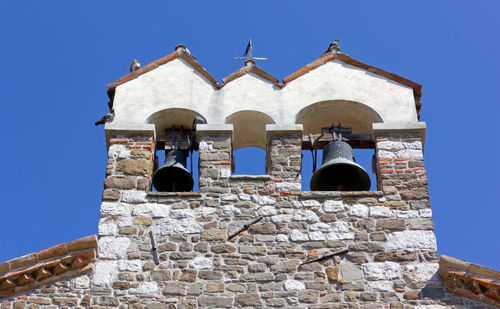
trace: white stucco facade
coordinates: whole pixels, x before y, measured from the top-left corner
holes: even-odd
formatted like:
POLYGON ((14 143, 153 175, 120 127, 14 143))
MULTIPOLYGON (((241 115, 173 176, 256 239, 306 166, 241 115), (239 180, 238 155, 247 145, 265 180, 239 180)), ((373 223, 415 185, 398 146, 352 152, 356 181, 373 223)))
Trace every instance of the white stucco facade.
POLYGON ((220 88, 215 86, 181 58, 177 58, 116 87, 114 97, 115 121, 106 128, 134 126, 153 124, 157 134, 162 134, 163 130, 173 125, 190 127, 195 115, 203 116, 209 124, 233 124, 235 131, 235 148, 250 146, 265 147, 265 124, 284 126, 303 123, 304 134, 318 134, 321 127, 329 126, 333 121, 352 127, 354 133, 372 133, 372 123, 399 123, 414 124, 418 123, 414 94, 412 88, 368 71, 344 63, 338 60, 332 60, 287 83, 285 87, 279 87, 273 83, 251 72, 229 82, 220 88))

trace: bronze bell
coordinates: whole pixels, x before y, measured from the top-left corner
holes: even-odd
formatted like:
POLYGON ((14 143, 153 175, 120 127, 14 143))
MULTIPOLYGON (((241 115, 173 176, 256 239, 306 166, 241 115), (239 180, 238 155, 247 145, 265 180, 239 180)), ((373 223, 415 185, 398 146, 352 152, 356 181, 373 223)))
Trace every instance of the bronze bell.
POLYGON ((171 150, 166 154, 164 165, 155 172, 152 179, 153 184, 157 191, 162 192, 188 192, 192 190, 194 183, 191 173, 186 169, 186 155, 184 151, 176 149, 178 150, 171 150))
POLYGON ((340 140, 334 140, 325 146, 323 153, 322 165, 313 175, 310 182, 310 189, 313 191, 366 191, 370 189, 371 182, 369 176, 363 167, 356 163, 354 158, 353 151, 349 144, 340 140))

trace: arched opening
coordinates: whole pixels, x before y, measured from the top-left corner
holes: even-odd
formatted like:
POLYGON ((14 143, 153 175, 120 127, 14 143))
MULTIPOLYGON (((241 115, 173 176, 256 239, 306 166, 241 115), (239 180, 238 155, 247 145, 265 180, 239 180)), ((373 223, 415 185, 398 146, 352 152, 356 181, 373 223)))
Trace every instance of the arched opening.
POLYGON ((233 124, 234 132, 233 149, 237 149, 247 147, 258 147, 262 149, 266 149, 266 142, 265 138, 266 130, 266 124, 275 124, 274 120, 266 114, 261 112, 247 110, 243 110, 232 114, 226 118, 226 124, 233 124))
POLYGON ((226 123, 233 124, 234 134, 233 146, 234 168, 234 174, 245 175, 265 175, 266 140, 265 138, 266 130, 266 124, 275 124, 274 120, 264 113, 255 111, 243 110, 232 114, 226 118, 226 123))
POLYGON ((194 135, 193 121, 195 117, 203 117, 198 113, 191 110, 179 108, 172 108, 157 112, 148 117, 147 122, 155 124, 156 140, 155 166, 153 176, 152 185, 152 191, 197 191, 199 186, 198 183, 198 163, 199 155, 196 146, 194 135), (181 153, 176 155, 174 161, 170 155, 169 162, 165 161, 165 157, 172 154, 175 150, 181 153), (192 180, 192 190, 189 184, 192 180), (162 178, 164 181, 157 181, 162 178))
POLYGON ((338 100, 331 100, 314 103, 302 109, 296 116, 296 124, 303 124, 304 134, 319 134, 322 127, 326 127, 339 122, 344 126, 352 127, 352 133, 359 134, 371 134, 373 123, 383 122, 381 116, 373 109, 363 104, 354 101, 338 100))
MULTIPOLYGON (((371 141, 372 125, 374 123, 383 122, 381 116, 371 108, 363 104, 357 102, 341 100, 334 100, 330 101, 324 101, 312 104, 301 110, 296 117, 296 123, 303 123, 304 133, 305 137, 311 135, 315 138, 319 137, 322 132, 322 128, 330 127, 334 124, 340 124, 344 127, 350 128, 350 134, 344 136, 352 139, 351 147, 352 146, 356 163, 363 167, 370 179, 370 190, 377 190, 377 184, 376 174, 372 170, 372 160, 374 152, 373 145, 371 141)), ((310 149, 304 149, 302 152, 302 190, 309 191, 311 178, 313 174, 313 161, 310 149)), ((316 146, 316 170, 322 166, 323 148, 328 142, 328 140, 321 144, 321 146, 316 146)))

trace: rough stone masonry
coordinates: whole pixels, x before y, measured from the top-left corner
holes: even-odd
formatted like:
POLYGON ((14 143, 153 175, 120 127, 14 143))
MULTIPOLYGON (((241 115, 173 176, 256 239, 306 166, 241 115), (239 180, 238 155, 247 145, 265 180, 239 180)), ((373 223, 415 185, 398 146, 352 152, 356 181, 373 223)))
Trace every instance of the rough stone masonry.
POLYGON ((111 136, 100 214, 98 256, 90 271, 15 295, 4 297, 0 308, 234 308, 442 308, 453 306, 485 309, 489 306, 445 291, 444 285, 437 273, 438 259, 422 152, 421 136, 409 133, 380 133, 375 136, 379 192, 304 192, 300 191, 301 141, 300 136, 274 136, 269 138, 267 163, 269 175, 255 176, 231 175, 231 134, 200 137, 199 192, 179 193, 149 192, 155 148, 152 136, 111 136), (348 253, 321 261, 300 265, 304 262, 342 249, 349 249, 348 253), (261 220, 229 241, 228 236, 246 223, 260 216, 261 220), (150 231, 155 235, 159 260, 153 259, 150 231))

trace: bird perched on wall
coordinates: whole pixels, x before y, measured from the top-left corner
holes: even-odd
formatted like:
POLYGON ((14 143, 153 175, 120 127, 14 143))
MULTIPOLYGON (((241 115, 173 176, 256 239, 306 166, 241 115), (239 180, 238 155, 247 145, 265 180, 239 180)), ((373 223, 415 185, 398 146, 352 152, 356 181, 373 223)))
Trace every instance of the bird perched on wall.
POLYGON ((324 54, 328 53, 329 52, 340 52, 339 43, 339 39, 335 39, 334 42, 330 43, 329 47, 328 48, 325 52, 324 54))
POLYGON ((205 124, 208 122, 205 119, 199 116, 196 116, 193 121, 192 128, 192 132, 196 131, 196 125, 199 124, 205 124))
POLYGON ((140 67, 140 63, 135 59, 133 59, 133 61, 131 65, 130 66, 130 72, 133 72, 139 69, 140 67))
POLYGON ((109 123, 113 121, 115 116, 114 112, 114 108, 110 113, 107 114, 100 119, 96 122, 95 121, 95 126, 101 125, 102 124, 109 123))

